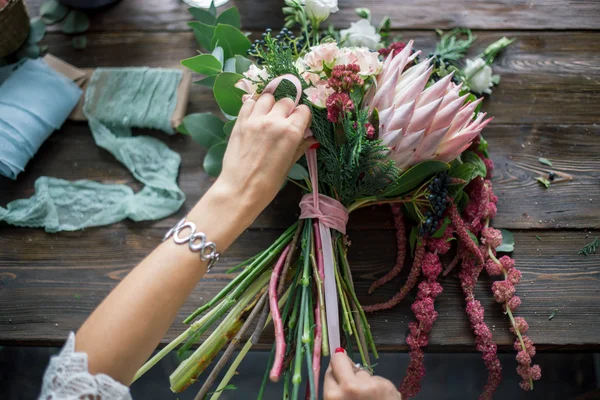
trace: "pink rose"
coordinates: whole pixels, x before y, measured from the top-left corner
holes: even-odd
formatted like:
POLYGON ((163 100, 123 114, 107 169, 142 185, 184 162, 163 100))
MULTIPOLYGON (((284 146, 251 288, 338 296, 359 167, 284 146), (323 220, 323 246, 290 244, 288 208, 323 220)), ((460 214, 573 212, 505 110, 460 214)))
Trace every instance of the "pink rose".
POLYGON ((242 74, 247 78, 251 80, 256 82, 260 81, 264 81, 268 80, 269 76, 266 70, 255 65, 256 64, 251 64, 248 70, 242 74))
POLYGON ((334 90, 328 87, 327 82, 323 80, 317 83, 314 87, 310 87, 304 90, 304 92, 308 98, 311 103, 320 108, 325 108, 327 99, 330 95, 334 93, 334 90))
POLYGON ((335 61, 336 54, 339 50, 335 42, 331 42, 312 47, 310 52, 305 55, 304 60, 305 64, 310 70, 314 72, 318 72, 323 71, 324 65, 330 66, 335 61))

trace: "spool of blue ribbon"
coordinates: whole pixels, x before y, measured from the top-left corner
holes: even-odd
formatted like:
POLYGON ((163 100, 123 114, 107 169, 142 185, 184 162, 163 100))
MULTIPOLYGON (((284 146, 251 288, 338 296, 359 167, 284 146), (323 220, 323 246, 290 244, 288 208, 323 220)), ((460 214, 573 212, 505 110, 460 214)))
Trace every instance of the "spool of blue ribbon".
POLYGON ((23 63, 15 64, 0 68, 0 174, 13 180, 20 173, 42 144, 54 130, 59 129, 72 111, 82 94, 82 90, 70 80, 52 69, 42 59, 28 60, 23 63))

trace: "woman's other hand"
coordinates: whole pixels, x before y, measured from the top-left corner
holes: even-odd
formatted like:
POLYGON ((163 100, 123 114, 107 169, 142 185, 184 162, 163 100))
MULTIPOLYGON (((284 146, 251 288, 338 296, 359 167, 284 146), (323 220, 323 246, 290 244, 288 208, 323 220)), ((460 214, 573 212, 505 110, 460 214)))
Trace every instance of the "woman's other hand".
POLYGON ((401 400, 401 396, 391 381, 377 376, 373 376, 367 371, 355 368, 353 362, 342 349, 338 349, 335 354, 332 355, 330 365, 326 372, 325 376, 323 394, 325 400, 369 400, 373 399, 382 400, 401 400))

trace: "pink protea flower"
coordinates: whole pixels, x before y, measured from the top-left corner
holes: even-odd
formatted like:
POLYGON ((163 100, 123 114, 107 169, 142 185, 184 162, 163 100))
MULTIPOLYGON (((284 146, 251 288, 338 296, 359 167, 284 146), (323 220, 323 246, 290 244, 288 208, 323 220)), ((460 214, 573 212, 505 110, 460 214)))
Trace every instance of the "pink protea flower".
POLYGON ((391 149, 390 156, 396 163, 399 168, 403 169, 425 160, 432 159, 451 161, 470 146, 472 142, 492 119, 484 120, 485 113, 480 113, 473 119, 473 114, 481 99, 464 104, 467 96, 459 96, 461 87, 451 83, 452 75, 447 76, 425 89, 433 68, 429 59, 405 70, 406 65, 414 60, 419 52, 412 54, 413 43, 411 40, 396 57, 390 56, 385 60, 382 71, 377 78, 377 88, 373 94, 372 99, 367 96, 369 107, 378 109, 380 122, 380 138, 391 149))
POLYGON ((328 82, 329 87, 337 92, 341 92, 348 93, 355 86, 362 86, 364 83, 363 79, 359 76, 360 68, 359 64, 348 64, 344 65, 338 65, 334 66, 329 79, 328 82))
POLYGON ((354 105, 349 95, 345 93, 333 93, 327 98, 326 105, 328 113, 328 119, 332 122, 336 123, 340 122, 343 117, 346 113, 354 111, 354 105))

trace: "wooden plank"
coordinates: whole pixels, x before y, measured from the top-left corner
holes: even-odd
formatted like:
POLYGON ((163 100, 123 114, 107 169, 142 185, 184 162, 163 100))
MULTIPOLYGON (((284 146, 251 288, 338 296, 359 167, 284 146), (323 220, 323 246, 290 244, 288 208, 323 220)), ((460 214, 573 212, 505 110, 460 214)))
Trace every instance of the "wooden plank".
MULTIPOLYGON (((600 157, 599 126, 524 126, 499 125, 492 123, 484 132, 490 146, 490 152, 496 166, 493 180, 495 190, 499 197, 498 214, 494 222, 496 226, 510 229, 523 228, 598 228, 600 224, 594 205, 600 201, 599 171, 600 157), (544 188, 535 178, 551 170, 560 175, 549 189, 544 188), (554 163, 552 168, 540 164, 537 157, 546 157, 554 163)), ((126 169, 107 152, 95 145, 86 124, 69 122, 64 128, 50 137, 16 182, 4 178, 0 179, 0 205, 5 206, 9 201, 31 196, 36 178, 43 175, 71 180, 90 179, 110 183, 129 183, 137 190, 140 186, 126 169)), ((180 212, 164 220, 142 223, 143 227, 159 227, 166 230, 191 208, 213 182, 201 169, 205 151, 187 136, 177 135, 171 137, 155 132, 154 136, 164 141, 182 156, 179 182, 188 199, 180 212)), ((293 185, 289 185, 254 223, 253 228, 283 228, 290 225, 297 218, 300 193, 293 185)), ((393 228, 387 206, 367 210, 360 210, 353 214, 350 220, 351 227, 363 229, 393 228)))
MULTIPOLYGON (((418 0, 409 2, 366 0, 348 0, 339 2, 340 11, 332 15, 329 21, 338 27, 346 27, 358 18, 353 10, 357 7, 367 7, 371 9, 374 20, 378 22, 385 14, 391 17, 393 27, 399 29, 412 29, 449 28, 460 26, 476 29, 599 29, 600 4, 594 0, 530 0, 526 1, 504 0, 489 0, 484 2, 473 0, 456 0, 440 1, 418 0)), ((187 10, 188 6, 178 0, 131 0, 119 2, 113 6, 94 13, 90 30, 97 31, 146 31, 165 30, 174 31, 186 29, 186 22, 191 19, 187 10)), ((247 29, 263 29, 267 27, 276 28, 283 25, 283 15, 280 10, 284 3, 280 0, 270 0, 254 1, 234 0, 222 7, 224 9, 234 5, 238 7, 242 16, 243 27, 247 29)), ((38 15, 43 0, 27 0, 32 15, 38 15)))
MULTIPOLYGON (((0 245, 3 250, 0 259, 0 344, 60 345, 70 330, 76 330, 88 315, 127 272, 158 244, 163 233, 162 229, 140 229, 138 224, 126 226, 51 235, 38 230, 20 229, 0 231, 0 245)), ((516 290, 524 302, 517 314, 526 317, 530 325, 530 335, 540 349, 560 350, 573 349, 599 350, 597 327, 600 323, 600 266, 597 255, 585 257, 577 254, 578 249, 597 234, 577 231, 557 232, 532 230, 514 233, 517 245, 514 255, 523 274, 523 280, 516 290), (556 316, 550 321, 548 316, 557 309, 556 316)), ((350 256, 356 288, 362 302, 369 303, 382 301, 395 293, 406 278, 408 266, 399 279, 369 296, 365 294, 372 281, 390 268, 395 259, 394 236, 393 231, 351 231, 352 244, 350 256)), ((198 306, 216 294, 233 276, 224 274, 226 270, 271 243, 281 230, 248 231, 232 246, 223 259, 195 290, 180 312, 163 343, 173 338, 183 330, 182 319, 198 306)), ((464 304, 457 277, 452 274, 441 281, 445 289, 436 302, 439 317, 433 330, 429 350, 436 351, 474 350, 473 340, 463 308, 464 304)), ((414 298, 412 294, 400 307, 369 316, 375 339, 382 350, 405 350, 404 337, 412 317, 409 307, 414 298)), ((507 320, 499 305, 494 303, 490 288, 491 280, 484 276, 476 289, 476 296, 486 308, 486 320, 493 332, 494 339, 503 350, 512 347, 507 320)), ((264 349, 273 341, 268 334, 262 341, 264 349)))
MULTIPOLYGON (((505 34, 517 39, 497 61, 493 72, 501 75, 502 81, 485 104, 484 110, 495 116, 495 123, 527 124, 593 124, 598 122, 598 116, 588 110, 600 109, 600 33, 592 32, 477 32, 479 39, 470 54, 475 57, 488 45, 505 34)), ((50 52, 79 67, 155 66, 178 67, 180 60, 196 55, 197 47, 191 33, 106 33, 88 35, 88 47, 83 51, 74 50, 66 36, 59 34, 49 34, 45 40, 50 52)), ((211 90, 194 84, 190 95, 189 112, 218 112, 211 90)), ((438 39, 434 32, 402 31, 398 32, 405 40, 414 39, 416 48, 422 50, 424 58, 433 49, 438 39)))

